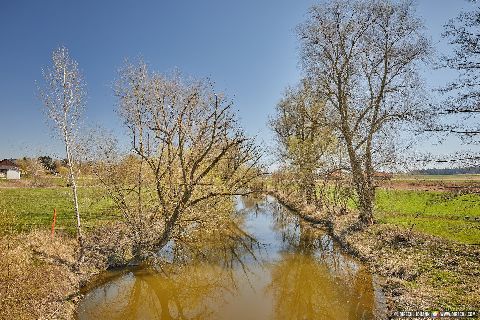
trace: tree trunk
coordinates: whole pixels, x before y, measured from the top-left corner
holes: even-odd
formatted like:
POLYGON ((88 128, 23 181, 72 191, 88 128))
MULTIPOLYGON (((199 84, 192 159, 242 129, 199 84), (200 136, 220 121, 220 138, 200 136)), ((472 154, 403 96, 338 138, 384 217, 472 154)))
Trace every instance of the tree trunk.
POLYGON ((306 203, 309 205, 313 203, 314 201, 314 197, 313 193, 312 184, 309 182, 305 182, 307 183, 304 183, 303 187, 302 187, 305 198, 306 203))
POLYGON ((373 210, 374 194, 373 185, 371 181, 371 176, 372 174, 370 168, 364 171, 360 163, 357 158, 354 149, 349 147, 349 155, 354 185, 359 201, 359 207, 360 211, 359 216, 360 222, 366 225, 369 225, 373 223, 373 210))
POLYGON ((372 190, 368 186, 364 186, 360 192, 359 194, 360 216, 359 214, 360 220, 363 224, 368 225, 373 224, 373 209, 374 198, 372 194, 372 190))
POLYGON ((178 212, 176 215, 174 212, 174 215, 166 224, 165 228, 159 241, 157 242, 156 247, 160 251, 169 241, 178 217, 178 212))
POLYGON ((84 244, 82 232, 81 227, 81 221, 78 202, 78 197, 76 181, 74 172, 73 163, 72 157, 70 149, 70 143, 68 137, 68 131, 65 134, 65 143, 67 159, 69 171, 69 178, 72 189, 73 197, 74 209, 76 220, 77 237, 79 245, 79 252, 78 261, 79 263, 83 262, 84 256, 84 244))
POLYGON ((371 148, 373 136, 373 131, 372 133, 367 141, 366 145, 365 164, 365 168, 363 174, 363 193, 362 191, 363 199, 363 205, 361 206, 362 210, 361 209, 360 219, 363 224, 368 225, 373 224, 373 220, 375 193, 375 189, 373 181, 373 177, 374 171, 372 163, 372 153, 371 148))

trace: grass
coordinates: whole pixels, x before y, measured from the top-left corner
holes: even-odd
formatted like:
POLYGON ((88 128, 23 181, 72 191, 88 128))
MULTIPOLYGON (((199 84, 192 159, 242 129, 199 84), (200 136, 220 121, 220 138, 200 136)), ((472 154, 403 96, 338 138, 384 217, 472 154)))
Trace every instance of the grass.
POLYGON ((426 218, 414 218, 403 216, 392 216, 388 217, 384 217, 379 220, 382 222, 405 227, 417 231, 451 240, 456 242, 468 244, 480 244, 480 232, 479 223, 468 222, 459 220, 450 220, 426 218))
MULTIPOLYGON (((376 192, 375 217, 380 222, 399 226, 464 244, 480 244, 480 194, 476 193, 465 194, 440 191, 389 189, 378 188, 376 192)), ((480 175, 453 175, 447 176, 449 181, 464 181, 478 179, 480 175)), ((435 184, 445 182, 444 176, 429 176, 419 175, 410 177, 419 177, 429 179, 435 184)), ((351 198, 346 205, 350 210, 357 210, 357 203, 351 198)), ((330 190, 327 196, 332 197, 330 190)))
MULTIPOLYGON (((480 194, 456 194, 434 191, 422 191, 386 189, 378 189, 376 201, 376 218, 381 222, 400 226, 462 243, 473 244, 480 244, 480 194)), ((75 232, 75 220, 71 197, 71 188, 56 186, 45 188, 27 188, 23 187, 11 188, 0 188, 0 212, 14 218, 10 225, 19 230, 27 230, 37 227, 49 227, 52 221, 53 209, 57 208, 57 229, 65 230, 71 232, 75 232)), ((113 201, 103 196, 102 188, 82 186, 79 190, 79 199, 83 226, 90 228, 100 221, 111 219, 113 215, 117 214, 113 208, 113 201)), ((354 207, 352 200, 348 207, 354 207)))
MULTIPOLYGON (((76 223, 72 202, 71 189, 66 187, 56 187, 54 188, 10 188, 0 189, 0 211, 14 217, 12 227, 19 230, 28 230, 38 227, 48 227, 52 224, 53 211, 55 207, 57 211, 57 218, 56 229, 65 230, 68 232, 74 232, 76 223)), ((104 197, 101 189, 93 187, 79 187, 79 205, 84 227, 88 228, 93 226, 99 221, 110 219, 115 213, 112 200, 104 197)))
POLYGON ((440 217, 448 219, 463 219, 466 217, 480 217, 480 195, 476 194, 463 194, 456 195, 452 193, 429 191, 393 190, 385 190, 379 189, 377 191, 376 206, 379 211, 386 213, 401 213, 407 215, 414 216, 418 215, 421 216, 440 217))
POLYGON ((387 190, 377 189, 376 208, 376 215, 380 222, 401 226, 432 235, 467 244, 480 244, 480 195, 476 194, 454 194, 442 192, 428 191, 392 190, 387 190))

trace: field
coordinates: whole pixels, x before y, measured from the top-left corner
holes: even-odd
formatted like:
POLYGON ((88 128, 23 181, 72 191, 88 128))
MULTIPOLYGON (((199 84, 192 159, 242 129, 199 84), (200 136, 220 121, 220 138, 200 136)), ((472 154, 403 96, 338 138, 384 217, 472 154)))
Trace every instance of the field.
MULTIPOLYGON (((480 244, 480 193, 476 192, 480 183, 480 175, 453 175, 451 176, 397 176, 392 180, 383 182, 377 190, 376 209, 376 218, 380 223, 396 225, 407 229, 445 238, 456 242, 468 244, 480 244)), ((52 221, 53 209, 57 208, 57 229, 73 233, 75 229, 75 221, 71 199, 71 190, 59 179, 53 178, 48 181, 48 187, 26 187, 26 181, 16 182, 0 181, 0 213, 6 214, 14 221, 9 225, 17 230, 28 230, 37 227, 49 227, 52 221)), ((93 185, 88 179, 84 180, 79 190, 79 198, 84 227, 90 228, 100 221, 111 219, 116 213, 114 209, 112 200, 104 195, 102 189, 93 185)))
POLYGON ((393 224, 432 235, 467 244, 480 244, 480 195, 476 194, 453 194, 448 192, 405 190, 377 189, 376 216, 379 222, 393 224))
MULTIPOLYGON (((9 226, 17 230, 29 230, 38 227, 42 228, 51 226, 54 207, 57 211, 57 218, 56 229, 65 231, 71 233, 75 231, 75 219, 71 197, 71 189, 66 187, 57 187, 31 188, 0 188, 0 213, 10 216, 10 221, 9 226)), ((110 219, 115 213, 112 201, 103 195, 102 189, 96 187, 79 187, 79 205, 82 217, 82 222, 85 228, 93 227, 98 222, 110 219)))
POLYGON ((410 175, 404 174, 406 175, 397 175, 394 177, 394 181, 413 181, 411 180, 420 181, 457 181, 461 182, 476 181, 480 182, 480 174, 465 174, 443 175, 410 175))
POLYGON ((377 190, 376 207, 376 218, 382 223, 392 224, 413 230, 440 237, 457 242, 467 244, 480 244, 480 175, 458 175, 399 175, 388 181, 382 182, 377 190))

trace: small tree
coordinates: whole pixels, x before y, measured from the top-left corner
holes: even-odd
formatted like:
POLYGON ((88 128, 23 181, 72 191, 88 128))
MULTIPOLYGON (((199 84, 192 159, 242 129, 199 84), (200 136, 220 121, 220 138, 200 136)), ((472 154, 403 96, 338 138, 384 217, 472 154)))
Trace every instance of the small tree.
POLYGON ((56 166, 53 159, 49 156, 40 156, 38 159, 44 167, 49 173, 56 173, 56 166))
POLYGON ((395 2, 384 0, 352 1, 336 0, 313 6, 310 10, 308 20, 299 26, 298 31, 301 47, 301 59, 303 70, 320 97, 326 97, 326 105, 329 122, 345 147, 349 159, 353 182, 357 194, 360 211, 360 221, 365 224, 373 223, 373 210, 375 194, 374 176, 377 156, 382 150, 382 138, 387 136, 389 141, 395 137, 395 130, 403 123, 410 123, 424 116, 424 103, 421 99, 421 84, 418 80, 417 65, 428 55, 430 48, 429 43, 422 33, 423 26, 420 20, 415 17, 411 1, 395 2))
POLYGON ((52 66, 43 70, 44 85, 39 87, 39 94, 44 106, 44 110, 48 120, 57 134, 61 137, 64 143, 68 169, 69 173, 69 181, 72 188, 72 196, 76 221, 77 235, 80 248, 79 257, 79 261, 83 261, 83 253, 84 249, 76 181, 74 152, 75 142, 75 136, 77 132, 81 116, 85 106, 86 98, 86 86, 83 78, 78 68, 78 63, 70 57, 68 50, 64 47, 60 47, 52 52, 52 66))
POLYGON ((279 153, 280 159, 290 166, 295 171, 300 184, 301 190, 307 203, 312 204, 318 204, 316 188, 316 181, 319 176, 319 170, 326 165, 325 160, 325 156, 335 148, 336 140, 325 118, 325 101, 320 100, 312 90, 307 80, 303 80, 298 87, 287 89, 281 101, 277 104, 275 117, 271 120, 270 124, 275 134, 279 149, 279 153))
POLYGON ((20 168, 22 174, 32 179, 33 185, 38 185, 39 183, 40 178, 46 173, 45 168, 40 162, 37 158, 29 158, 25 157, 16 161, 17 164, 20 168))

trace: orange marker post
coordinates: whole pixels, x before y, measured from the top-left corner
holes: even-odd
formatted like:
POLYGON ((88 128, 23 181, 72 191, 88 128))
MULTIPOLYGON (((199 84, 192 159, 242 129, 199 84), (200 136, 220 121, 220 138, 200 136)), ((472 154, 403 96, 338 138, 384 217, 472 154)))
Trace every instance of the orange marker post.
POLYGON ((51 230, 51 237, 53 240, 54 235, 56 220, 56 208, 54 208, 53 220, 51 230))

